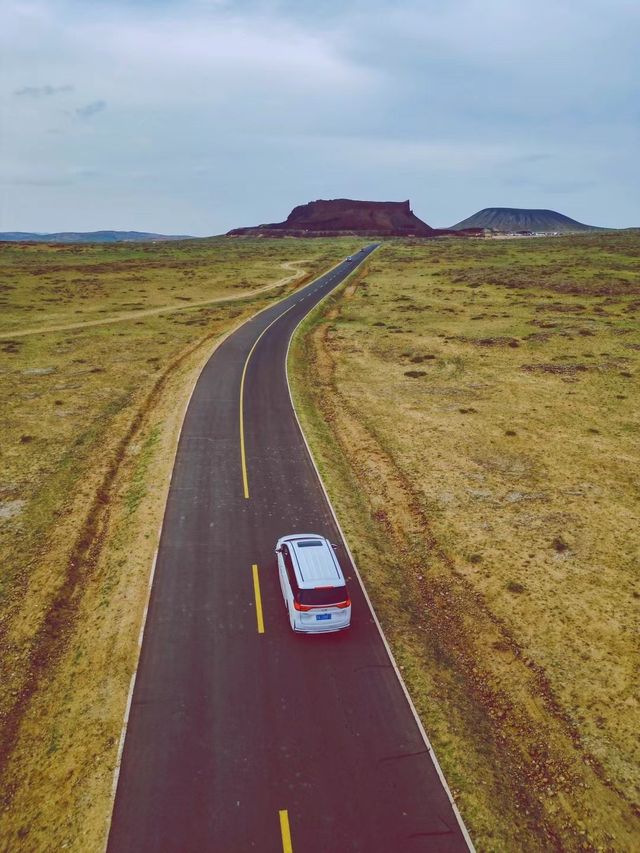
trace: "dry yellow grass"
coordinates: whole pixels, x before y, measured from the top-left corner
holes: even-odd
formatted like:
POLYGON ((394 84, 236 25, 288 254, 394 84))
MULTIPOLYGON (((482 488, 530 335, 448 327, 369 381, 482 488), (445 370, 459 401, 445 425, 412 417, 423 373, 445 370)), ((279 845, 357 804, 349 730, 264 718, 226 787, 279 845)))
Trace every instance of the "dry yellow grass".
POLYGON ((221 337, 250 314, 299 284, 302 277, 325 269, 353 249, 353 241, 211 241, 174 245, 101 247, 0 246, 3 324, 14 336, 0 340, 0 404, 3 412, 0 535, 2 574, 0 581, 0 639, 3 659, 0 686, 0 850, 100 850, 108 826, 112 777, 153 556, 184 407, 198 372, 221 337), (132 287, 139 295, 134 316, 111 323, 19 337, 15 333, 42 324, 69 324, 78 314, 88 321, 119 315, 132 287), (184 302, 235 296, 245 291, 245 299, 181 310, 184 302), (76 282, 79 259, 93 268, 92 292, 76 282), (180 311, 148 313, 174 303, 180 311), (252 295, 247 292, 277 283, 278 287, 252 295), (299 262, 300 274, 291 276, 291 263, 299 262))
POLYGON ((372 257, 367 274, 306 324, 293 349, 294 387, 304 424, 379 613, 479 850, 633 850, 640 839, 637 669, 638 525, 640 304, 639 237, 608 235, 599 237, 505 243, 453 242, 388 244, 372 257))
POLYGON ((299 261, 317 259, 327 248, 327 241, 269 242, 214 238, 205 240, 144 244, 19 244, 5 243, 0 246, 0 263, 3 275, 0 299, 3 309, 0 325, 0 334, 4 335, 38 326, 49 326, 100 320, 109 317, 165 308, 169 304, 183 307, 218 298, 236 297, 273 284, 283 276, 282 268, 289 269, 299 261))

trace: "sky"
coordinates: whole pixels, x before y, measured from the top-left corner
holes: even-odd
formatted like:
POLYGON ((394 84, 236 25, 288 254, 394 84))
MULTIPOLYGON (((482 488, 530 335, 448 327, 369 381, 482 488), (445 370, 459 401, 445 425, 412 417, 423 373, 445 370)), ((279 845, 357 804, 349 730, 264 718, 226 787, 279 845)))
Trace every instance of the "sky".
POLYGON ((114 229, 206 236, 241 226, 284 220, 294 206, 322 198, 410 201, 415 214, 434 227, 447 227, 488 206, 551 208, 586 223, 614 227, 640 226, 640 0, 332 0, 3 0, 0 52, 0 230, 48 231, 114 229))

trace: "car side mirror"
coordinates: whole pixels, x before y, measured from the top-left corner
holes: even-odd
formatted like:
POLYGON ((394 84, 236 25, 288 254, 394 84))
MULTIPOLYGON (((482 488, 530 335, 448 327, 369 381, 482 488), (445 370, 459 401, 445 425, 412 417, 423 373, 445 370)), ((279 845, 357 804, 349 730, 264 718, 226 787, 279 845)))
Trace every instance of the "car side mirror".
POLYGON ((342 546, 340 544, 332 543, 331 544, 331 545, 334 550, 338 550, 337 549, 342 546))
POLYGON ((276 548, 275 551, 277 553, 282 553, 282 548, 276 548))

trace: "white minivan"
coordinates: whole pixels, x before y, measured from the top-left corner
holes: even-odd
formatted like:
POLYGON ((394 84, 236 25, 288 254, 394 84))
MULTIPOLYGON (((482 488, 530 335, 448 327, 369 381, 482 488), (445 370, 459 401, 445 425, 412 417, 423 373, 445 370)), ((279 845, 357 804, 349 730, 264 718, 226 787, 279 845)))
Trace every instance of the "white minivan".
POLYGON ((278 539, 276 550, 280 583, 292 630, 297 632, 322 633, 341 630, 349 627, 351 618, 351 603, 343 573, 331 543, 325 537, 315 534, 292 534, 278 539))

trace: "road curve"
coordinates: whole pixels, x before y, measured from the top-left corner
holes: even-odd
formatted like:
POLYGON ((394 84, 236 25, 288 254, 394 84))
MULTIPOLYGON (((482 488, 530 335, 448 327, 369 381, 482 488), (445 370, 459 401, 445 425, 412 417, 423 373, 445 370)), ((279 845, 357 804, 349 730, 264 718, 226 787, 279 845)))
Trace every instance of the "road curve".
POLYGON ((467 851, 469 846, 398 678, 345 549, 339 551, 353 601, 353 624, 347 633, 309 637, 291 633, 280 592, 273 550, 277 538, 290 532, 317 532, 339 542, 341 538, 291 406, 285 367, 289 339, 300 320, 375 249, 375 243, 300 290, 249 320, 220 346, 201 373, 185 417, 167 501, 146 625, 127 727, 108 842, 108 853, 263 852, 286 853, 467 851), (244 474, 240 448, 240 384, 243 388, 244 474))

